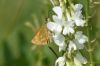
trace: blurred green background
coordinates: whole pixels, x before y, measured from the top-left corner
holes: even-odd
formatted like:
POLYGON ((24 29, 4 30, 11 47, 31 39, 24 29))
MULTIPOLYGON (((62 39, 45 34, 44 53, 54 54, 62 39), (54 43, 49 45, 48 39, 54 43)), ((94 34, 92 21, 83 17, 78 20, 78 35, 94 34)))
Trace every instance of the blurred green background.
MULTIPOLYGON (((45 18, 49 16, 50 16, 50 10, 52 10, 52 5, 49 0, 0 0, 0 66, 54 66, 54 65, 56 58, 55 56, 47 46, 38 46, 32 45, 31 41, 34 35, 35 35, 36 29, 37 29, 45 22, 45 18), (26 26, 26 23, 31 23, 31 25, 33 25, 32 30, 30 27, 26 26)), ((93 27, 92 35, 96 37, 94 38, 97 38, 96 44, 96 46, 93 53, 93 58, 96 63, 95 64, 96 66, 100 66, 100 33, 100 5, 96 5, 91 11, 93 15, 94 14, 90 21, 92 23, 93 27)), ((54 46, 55 51, 57 50, 54 46)), ((96 0, 98 1, 100 0, 96 0)))

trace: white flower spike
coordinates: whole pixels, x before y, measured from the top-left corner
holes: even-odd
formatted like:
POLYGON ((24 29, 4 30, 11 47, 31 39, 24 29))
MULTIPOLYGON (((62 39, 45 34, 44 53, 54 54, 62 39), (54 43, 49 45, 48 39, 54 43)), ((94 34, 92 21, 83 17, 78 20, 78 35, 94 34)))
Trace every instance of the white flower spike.
POLYGON ((59 48, 59 52, 62 51, 64 51, 64 54, 56 60, 55 65, 56 66, 72 66, 72 63, 70 62, 73 62, 75 66, 84 66, 82 65, 87 63, 87 59, 86 61, 85 57, 83 57, 79 51, 79 50, 84 48, 84 42, 85 44, 88 40, 88 37, 83 34, 82 31, 75 30, 75 26, 76 28, 79 27, 84 27, 86 22, 86 21, 83 15, 82 16, 82 11, 83 5, 81 4, 75 4, 75 5, 71 2, 72 3, 67 2, 70 4, 68 8, 65 8, 65 11, 63 11, 64 4, 62 2, 64 1, 59 1, 60 5, 55 6, 57 5, 55 5, 54 4, 54 1, 50 0, 51 2, 54 6, 53 5, 53 9, 52 10, 54 11, 55 15, 52 15, 52 17, 53 21, 48 21, 47 26, 47 27, 52 33, 52 38, 54 42, 59 48), (73 10, 69 8, 72 7, 73 9, 73 10), (63 15, 64 13, 64 17, 63 15))

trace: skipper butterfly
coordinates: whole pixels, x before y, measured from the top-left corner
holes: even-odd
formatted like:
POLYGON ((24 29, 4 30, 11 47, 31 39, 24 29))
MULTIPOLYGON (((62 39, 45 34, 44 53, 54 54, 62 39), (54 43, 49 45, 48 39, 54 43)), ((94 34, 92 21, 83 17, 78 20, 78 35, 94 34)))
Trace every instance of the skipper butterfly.
POLYGON ((49 33, 47 28, 46 25, 42 25, 44 26, 41 26, 39 30, 37 32, 35 36, 33 37, 32 42, 33 44, 38 45, 46 45, 48 43, 49 39, 49 33))

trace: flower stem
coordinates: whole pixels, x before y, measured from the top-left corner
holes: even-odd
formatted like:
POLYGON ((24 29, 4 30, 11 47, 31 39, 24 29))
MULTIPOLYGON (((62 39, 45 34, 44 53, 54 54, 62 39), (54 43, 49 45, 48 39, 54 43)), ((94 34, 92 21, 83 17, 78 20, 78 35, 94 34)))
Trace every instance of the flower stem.
MULTIPOLYGON (((89 0, 86 0, 86 5, 87 3, 86 8, 86 15, 87 25, 87 29, 88 41, 88 50, 91 50, 92 49, 91 44, 90 36, 90 32, 89 29, 90 31, 89 27, 89 25, 90 27, 88 18, 89 14, 89 9, 90 11, 89 6, 89 2, 90 4, 89 0)), ((92 51, 88 51, 90 60, 90 65, 88 66, 94 66, 93 60, 92 51)))
POLYGON ((48 46, 49 49, 53 52, 56 57, 57 59, 58 57, 58 56, 54 50, 53 51, 52 47, 48 46))
MULTIPOLYGON (((89 28, 87 28, 88 38, 89 39, 88 44, 88 50, 91 50, 92 49, 90 39, 89 28)), ((88 51, 90 60, 90 66, 94 66, 93 61, 92 51, 88 51)))

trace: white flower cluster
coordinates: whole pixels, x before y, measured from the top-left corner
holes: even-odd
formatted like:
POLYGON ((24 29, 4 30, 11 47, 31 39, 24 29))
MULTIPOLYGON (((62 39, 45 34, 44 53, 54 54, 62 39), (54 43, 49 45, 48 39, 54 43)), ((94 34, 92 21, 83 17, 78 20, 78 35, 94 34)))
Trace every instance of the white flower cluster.
MULTIPOLYGON (((61 6, 55 6, 54 5, 53 10, 56 15, 53 15, 52 17, 53 21, 49 21, 47 24, 47 28, 51 31, 53 35, 52 36, 54 42, 58 47, 59 45, 59 52, 61 51, 65 51, 66 54, 66 51, 68 55, 72 54, 73 51, 76 51, 78 52, 75 54, 73 60, 75 61, 73 61, 75 65, 76 66, 82 66, 82 64, 86 64, 87 63, 87 59, 86 61, 85 57, 83 57, 79 51, 76 50, 79 50, 84 48, 84 43, 88 41, 88 40, 87 36, 84 35, 82 31, 75 30, 75 27, 84 27, 86 22, 84 18, 83 19, 82 11, 83 10, 81 10, 83 6, 81 5, 83 4, 75 4, 73 8, 74 9, 72 15, 71 15, 68 13, 66 13, 66 19, 63 18, 63 8, 62 10, 61 6), (66 38, 70 37, 70 35, 73 35, 74 36, 73 39, 69 39, 66 43, 66 38)), ((71 66, 69 62, 66 58, 65 56, 61 56, 63 57, 59 57, 56 61, 55 66, 71 66)))

